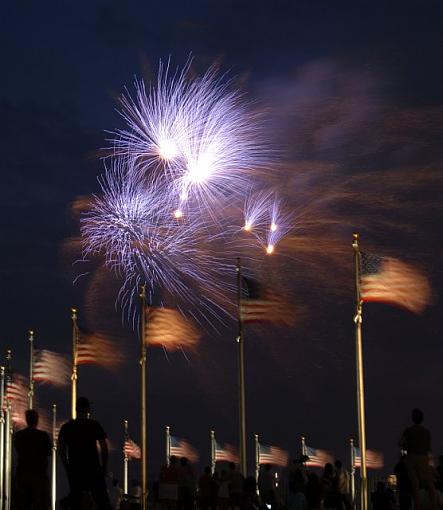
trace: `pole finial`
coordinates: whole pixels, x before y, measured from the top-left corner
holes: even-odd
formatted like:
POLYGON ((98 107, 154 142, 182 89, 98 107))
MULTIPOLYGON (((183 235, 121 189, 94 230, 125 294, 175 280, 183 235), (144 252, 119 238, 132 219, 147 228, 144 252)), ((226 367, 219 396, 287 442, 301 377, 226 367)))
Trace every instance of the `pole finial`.
POLYGON ((72 319, 76 319, 77 317, 77 309, 76 307, 72 307, 71 310, 71 317, 72 319))
POLYGON ((55 411, 57 406, 57 404, 55 403, 53 403, 52 406, 53 411, 55 411))
POLYGON ((33 330, 29 330, 28 333, 28 334, 30 338, 31 340, 34 335, 34 331, 33 330))

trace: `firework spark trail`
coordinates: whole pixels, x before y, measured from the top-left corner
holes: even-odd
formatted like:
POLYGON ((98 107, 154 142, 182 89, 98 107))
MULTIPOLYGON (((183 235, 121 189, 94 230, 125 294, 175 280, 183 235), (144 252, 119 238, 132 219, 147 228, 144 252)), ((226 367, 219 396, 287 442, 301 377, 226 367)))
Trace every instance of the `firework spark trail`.
POLYGON ((243 229, 248 232, 251 231, 255 233, 257 229, 261 230, 267 223, 266 218, 269 208, 269 204, 272 199, 272 194, 268 192, 259 192, 255 194, 249 193, 245 200, 243 212, 244 218, 244 224, 243 229))
POLYGON ((236 90, 231 90, 233 84, 222 76, 218 77, 215 67, 210 68, 205 74, 192 80, 187 78, 190 62, 181 71, 169 72, 169 63, 165 66, 161 65, 156 87, 151 87, 147 90, 143 82, 135 82, 135 99, 128 94, 121 98, 122 109, 121 114, 128 124, 128 129, 114 132, 114 154, 134 161, 134 169, 144 174, 149 173, 168 182, 171 195, 175 194, 177 207, 180 211, 188 200, 194 197, 194 202, 201 210, 214 211, 217 201, 233 194, 241 195, 250 183, 254 170, 269 163, 269 152, 260 128, 259 116, 242 100, 242 95, 236 90))
POLYGON ((218 317, 222 311, 229 315, 229 295, 234 296, 234 279, 226 281, 226 274, 235 274, 233 264, 236 258, 249 250, 248 261, 253 257, 251 247, 275 245, 287 231, 287 216, 281 212, 281 204, 270 193, 260 192, 258 202, 249 211, 261 228, 248 239, 238 235, 240 229, 229 226, 234 215, 236 222, 241 222, 241 204, 257 176, 257 170, 264 170, 271 157, 264 139, 259 118, 243 100, 242 96, 224 76, 219 77, 214 66, 197 78, 189 79, 189 61, 182 70, 170 71, 169 64, 160 67, 156 85, 147 88, 143 82, 136 82, 134 99, 128 93, 121 98, 121 114, 127 123, 127 128, 114 133, 112 155, 105 160, 105 170, 99 181, 102 193, 94 196, 81 220, 81 234, 83 241, 83 261, 98 259, 122 281, 118 297, 121 306, 134 319, 134 306, 140 285, 147 284, 148 299, 152 302, 161 289, 162 300, 165 294, 198 307, 204 316, 208 311, 218 317))
POLYGON ((274 193, 270 192, 259 192, 256 194, 249 194, 246 198, 243 210, 244 220, 243 230, 254 235, 259 245, 263 247, 268 255, 273 253, 277 244, 289 233, 294 222, 293 216, 287 209, 281 200, 276 197, 274 193))
POLYGON ((277 244, 286 236, 291 229, 293 219, 291 213, 284 209, 283 203, 279 199, 275 198, 270 211, 270 217, 271 219, 268 231, 266 252, 269 254, 273 253, 277 244))
POLYGON ((130 172, 118 161, 113 161, 100 180, 102 194, 94 197, 91 205, 81 220, 81 232, 83 239, 83 260, 103 257, 105 266, 116 273, 123 281, 119 294, 119 300, 123 308, 129 311, 137 295, 139 285, 148 283, 148 292, 151 299, 156 290, 161 289, 171 295, 214 311, 226 301, 226 294, 232 291, 233 283, 225 283, 226 272, 234 272, 233 263, 239 246, 224 243, 226 234, 206 218, 194 213, 177 220, 171 213, 171 205, 163 187, 149 184, 136 172, 130 172))

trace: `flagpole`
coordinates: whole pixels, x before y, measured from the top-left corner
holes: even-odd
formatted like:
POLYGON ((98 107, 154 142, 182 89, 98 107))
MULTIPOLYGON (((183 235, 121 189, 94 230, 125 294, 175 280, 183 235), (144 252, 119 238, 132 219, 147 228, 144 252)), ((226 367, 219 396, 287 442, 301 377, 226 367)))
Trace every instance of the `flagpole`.
POLYGON ((212 476, 215 472, 216 464, 216 454, 215 435, 215 431, 211 429, 210 433, 211 445, 211 470, 212 476))
POLYGON ((4 493, 5 499, 5 510, 10 510, 11 506, 11 487, 12 475, 11 471, 12 467, 12 455, 11 432, 11 405, 9 399, 7 399, 6 408, 5 437, 5 489, 4 493))
POLYGON ((4 444, 5 422, 4 404, 5 400, 5 367, 1 365, 0 370, 0 510, 3 510, 4 490, 4 444))
POLYGON ((166 448, 166 466, 169 466, 170 460, 170 428, 171 427, 167 426, 165 428, 165 432, 166 444, 165 442, 166 448))
POLYGON ((237 258, 237 263, 236 267, 237 275, 237 294, 238 326, 238 334, 237 338, 238 346, 238 361, 239 399, 239 420, 240 452, 240 469, 243 476, 247 477, 247 463, 246 440, 246 428, 245 405, 245 384, 244 351, 244 345, 243 330, 241 316, 242 279, 241 272, 241 263, 240 258, 237 258))
POLYGON ((33 374, 34 356, 34 332, 31 330, 29 330, 28 335, 30 350, 29 374, 29 383, 28 400, 29 398, 28 405, 29 409, 33 409, 34 386, 33 374))
POLYGON ((57 442, 56 419, 56 405, 55 402, 52 406, 52 442, 51 477, 51 510, 56 510, 56 487, 57 479, 56 481, 57 461, 57 442))
MULTIPOLYGON (((126 450, 126 448, 123 448, 124 458, 124 463, 123 484, 123 491, 126 496, 128 493, 128 484, 129 472, 128 467, 129 459, 126 450)), ((128 430, 128 420, 124 420, 123 424, 124 426, 124 438, 125 444, 129 437, 128 430)))
MULTIPOLYGON (((5 499, 4 506, 5 510, 11 510, 12 478, 12 432, 11 409, 10 399, 6 398, 6 410, 5 433, 5 478, 4 483, 5 487, 4 491, 5 499)), ((12 352, 9 348, 6 355, 6 363, 8 378, 10 379, 12 375, 12 352)))
POLYGON ((147 422, 147 392, 146 390, 147 378, 146 374, 147 370, 147 352, 145 340, 146 314, 146 294, 145 285, 142 285, 140 291, 140 305, 141 309, 140 314, 140 382, 141 386, 140 399, 140 407, 141 447, 141 471, 142 493, 142 510, 147 510, 147 422))
POLYGON ((304 436, 301 436, 301 454, 303 455, 307 455, 306 441, 304 436))
POLYGON ((258 434, 254 434, 255 454, 255 478, 257 485, 258 483, 260 465, 260 451, 259 438, 258 434))
POLYGON ((361 466, 360 470, 361 478, 361 510, 368 510, 368 494, 366 464, 366 436, 365 413, 364 375, 363 370, 363 360, 362 337, 361 327, 362 323, 362 303, 360 291, 360 268, 361 266, 359 244, 359 234, 354 232, 352 245, 354 250, 355 278, 356 298, 356 312, 354 317, 354 321, 356 326, 356 356, 357 378, 357 396, 358 412, 359 440, 361 460, 361 466))
POLYGON ((352 438, 349 440, 350 446, 350 457, 351 461, 350 478, 351 500, 353 505, 355 505, 355 456, 354 441, 352 438))
POLYGON ((71 415, 72 419, 76 419, 76 412, 77 390, 77 347, 78 334, 77 317, 77 308, 71 308, 72 330, 72 362, 71 385, 71 415))

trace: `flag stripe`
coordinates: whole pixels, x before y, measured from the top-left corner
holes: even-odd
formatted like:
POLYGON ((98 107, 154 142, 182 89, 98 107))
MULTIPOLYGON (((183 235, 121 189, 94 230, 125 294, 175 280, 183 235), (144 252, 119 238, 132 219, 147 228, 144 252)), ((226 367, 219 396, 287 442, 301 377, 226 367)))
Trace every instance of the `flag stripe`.
POLYGON ((313 448, 306 445, 306 455, 310 458, 305 462, 306 466, 315 467, 324 467, 328 463, 334 463, 334 458, 328 451, 320 449, 313 448))
POLYGON ((287 466, 289 457, 288 452, 279 448, 275 446, 270 446, 259 444, 259 464, 271 464, 279 466, 287 466))
POLYGON ((421 313, 429 303, 431 293, 429 283, 425 277, 415 269, 400 261, 392 258, 382 257, 361 252, 360 285, 360 296, 363 301, 369 301, 382 302, 397 305, 405 308, 415 313, 421 313))

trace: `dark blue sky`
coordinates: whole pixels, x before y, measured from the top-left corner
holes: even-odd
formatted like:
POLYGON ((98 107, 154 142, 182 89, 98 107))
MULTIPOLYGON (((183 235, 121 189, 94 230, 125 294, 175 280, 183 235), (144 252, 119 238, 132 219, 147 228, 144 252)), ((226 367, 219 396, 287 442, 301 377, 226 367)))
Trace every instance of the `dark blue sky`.
MULTIPOLYGON (((273 134, 283 149, 289 170, 288 187, 309 203, 309 195, 331 192, 335 183, 356 177, 356 198, 321 210, 325 216, 335 214, 344 221, 327 234, 344 243, 350 243, 350 233, 358 227, 372 245, 420 262, 430 275, 435 290, 434 304, 422 318, 379 305, 368 306, 364 337, 367 338, 368 446, 385 451, 389 465, 395 458, 398 432, 406 422, 411 406, 423 406, 436 437, 436 453, 443 453, 440 360, 441 356, 441 210, 443 67, 442 2, 317 2, 280 0, 267 1, 132 2, 107 1, 10 3, 2 7, 0 38, 2 77, 0 83, 2 200, 0 291, 3 325, 0 336, 1 349, 11 346, 20 372, 26 370, 26 332, 32 326, 42 346, 64 352, 70 352, 69 309, 74 303, 80 307, 80 317, 93 323, 99 316, 117 328, 121 322, 111 294, 96 296, 94 313, 81 314, 87 282, 74 287, 71 253, 64 248, 67 239, 78 234, 78 219, 70 209, 77 198, 97 191, 96 178, 102 169, 96 151, 107 144, 105 131, 122 126, 115 100, 135 76, 153 77, 160 57, 182 66, 191 52, 195 56, 195 68, 204 69, 217 59, 222 69, 243 77, 250 96, 268 108, 273 134)), ((248 425, 266 441, 296 453, 300 434, 306 434, 309 444, 346 455, 345 441, 356 432, 352 311, 352 264, 336 268, 323 245, 324 277, 310 273, 312 253, 293 261, 278 259, 282 273, 300 276, 293 289, 308 312, 299 329, 275 332, 256 330, 248 334, 248 425)), ((153 469, 157 469, 163 451, 162 427, 167 424, 199 447, 203 462, 208 462, 208 429, 214 426, 220 438, 236 444, 236 365, 233 324, 222 336, 208 339, 190 361, 172 355, 169 362, 161 351, 151 351, 150 372, 150 441, 153 469)), ((81 368, 80 391, 95 400, 96 416, 103 421, 118 452, 120 421, 129 416, 136 440, 138 395, 136 340, 127 326, 119 331, 129 359, 123 373, 109 375, 101 369, 81 368)), ((67 395, 47 389, 40 392, 42 404, 48 406, 54 398, 67 415, 67 395)))

